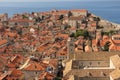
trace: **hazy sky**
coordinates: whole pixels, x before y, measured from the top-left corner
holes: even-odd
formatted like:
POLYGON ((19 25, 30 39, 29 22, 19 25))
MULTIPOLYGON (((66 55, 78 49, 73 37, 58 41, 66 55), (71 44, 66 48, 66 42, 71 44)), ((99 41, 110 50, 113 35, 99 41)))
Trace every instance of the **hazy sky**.
MULTIPOLYGON (((0 0, 0 2, 48 2, 61 1, 74 1, 72 0, 0 0)), ((73 0, 76 1, 80 1, 78 0, 73 0)))
POLYGON ((113 1, 111 0, 0 0, 0 2, 50 2, 63 1, 113 1))

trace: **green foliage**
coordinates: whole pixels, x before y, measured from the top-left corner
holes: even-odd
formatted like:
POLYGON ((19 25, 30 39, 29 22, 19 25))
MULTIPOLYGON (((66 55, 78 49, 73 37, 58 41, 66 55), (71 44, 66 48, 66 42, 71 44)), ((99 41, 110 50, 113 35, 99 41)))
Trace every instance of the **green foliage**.
POLYGON ((25 15, 22 15, 23 19, 27 19, 29 18, 25 15))
POLYGON ((76 37, 82 36, 86 37, 84 38, 89 37, 89 33, 85 30, 80 30, 82 29, 79 30, 75 33, 73 33, 69 36, 72 37, 76 37))
POLYGON ((96 21, 100 21, 100 18, 98 17, 94 17, 95 22, 96 21))
POLYGON ((110 33, 108 34, 112 35, 116 32, 112 30, 108 32, 110 33))
POLYGON ((29 28, 29 26, 22 26, 25 28, 29 28))
POLYGON ((109 32, 104 32, 101 34, 105 35, 109 35, 109 32))
POLYGON ((98 24, 97 29, 101 29, 105 27, 101 26, 99 26, 98 24))
POLYGON ((75 35, 76 37, 81 36, 88 37, 89 36, 87 31, 85 30, 78 30, 75 35))
POLYGON ((69 37, 75 37, 75 33, 73 33, 69 35, 71 36, 69 37))
POLYGON ((65 30, 69 28, 70 28, 70 26, 66 24, 65 26, 65 30))
POLYGON ((60 77, 56 77, 55 80, 61 80, 61 78, 60 77))
POLYGON ((115 31, 111 30, 108 32, 104 32, 101 34, 106 35, 111 35, 115 34, 115 31))
POLYGON ((60 20, 64 18, 64 15, 60 15, 59 20, 60 18, 60 20))
POLYGON ((35 20, 36 24, 37 23, 41 21, 41 18, 40 17, 36 17, 35 20))
POLYGON ((107 42, 104 46, 104 51, 109 51, 110 42, 107 42))

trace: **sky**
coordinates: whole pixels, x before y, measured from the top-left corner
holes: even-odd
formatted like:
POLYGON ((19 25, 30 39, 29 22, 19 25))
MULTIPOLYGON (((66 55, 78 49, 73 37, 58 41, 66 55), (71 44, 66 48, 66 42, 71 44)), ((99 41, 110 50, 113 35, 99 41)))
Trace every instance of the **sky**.
MULTIPOLYGON (((72 0, 0 0, 0 2, 50 2, 63 1, 74 1, 72 0)), ((80 1, 78 0, 73 0, 76 1, 80 1)))
MULTIPOLYGON (((0 0, 0 2, 50 2, 63 1, 107 1, 105 0, 0 0)), ((106 0, 109 1, 113 1, 111 0, 106 0)))

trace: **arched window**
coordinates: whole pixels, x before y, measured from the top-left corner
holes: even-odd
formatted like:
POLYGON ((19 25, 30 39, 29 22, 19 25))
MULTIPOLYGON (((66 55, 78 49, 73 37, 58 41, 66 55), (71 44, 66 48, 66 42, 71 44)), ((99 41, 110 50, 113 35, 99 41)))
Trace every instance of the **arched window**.
POLYGON ((89 62, 90 66, 92 65, 92 62, 89 62))

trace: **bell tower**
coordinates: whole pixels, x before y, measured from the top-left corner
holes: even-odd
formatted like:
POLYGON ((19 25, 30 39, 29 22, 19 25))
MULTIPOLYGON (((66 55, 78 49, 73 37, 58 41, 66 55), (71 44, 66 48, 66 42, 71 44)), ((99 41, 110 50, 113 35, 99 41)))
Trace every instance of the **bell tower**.
POLYGON ((74 54, 75 50, 74 38, 70 37, 69 37, 67 41, 67 50, 68 58, 70 58, 70 56, 74 54))

